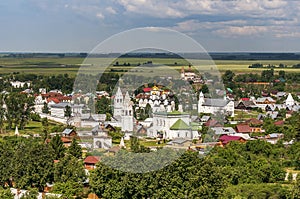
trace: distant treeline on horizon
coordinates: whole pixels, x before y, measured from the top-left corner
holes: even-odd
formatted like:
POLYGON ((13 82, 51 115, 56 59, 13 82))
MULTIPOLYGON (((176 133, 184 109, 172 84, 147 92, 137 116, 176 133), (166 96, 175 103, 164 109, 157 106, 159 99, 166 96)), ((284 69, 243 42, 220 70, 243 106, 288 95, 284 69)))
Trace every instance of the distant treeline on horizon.
POLYGON ((174 58, 178 59, 182 58, 189 59, 202 59, 225 60, 300 60, 300 53, 275 53, 253 52, 211 52, 207 54, 205 53, 178 53, 158 52, 160 53, 153 52, 149 53, 145 52, 141 53, 128 53, 124 54, 118 53, 96 54, 90 54, 85 52, 79 53, 32 53, 26 52, 22 53, 18 52, 19 53, 9 52, 0 52, 0 57, 11 58, 63 58, 67 57, 72 58, 72 57, 79 58, 93 57, 98 58, 118 57, 125 58, 174 58))

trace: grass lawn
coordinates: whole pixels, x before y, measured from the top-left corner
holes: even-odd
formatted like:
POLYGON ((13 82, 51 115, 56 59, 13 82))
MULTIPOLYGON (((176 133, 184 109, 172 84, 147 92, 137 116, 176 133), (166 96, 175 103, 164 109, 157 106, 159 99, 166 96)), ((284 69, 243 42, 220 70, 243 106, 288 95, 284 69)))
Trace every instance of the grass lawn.
POLYGON ((235 117, 234 115, 235 120, 244 120, 252 118, 257 118, 257 117, 259 114, 259 112, 255 111, 251 111, 247 112, 240 110, 236 110, 234 111, 235 113, 235 117))
MULTIPOLYGON (((18 129, 20 134, 23 135, 27 135, 40 134, 44 131, 43 130, 42 122, 33 121, 29 121, 29 122, 25 127, 23 130, 19 129, 18 129)), ((10 136, 14 135, 15 131, 15 129, 10 130, 6 130, 5 128, 4 133, 0 134, 0 136, 10 136)), ((58 125, 61 125, 52 121, 49 121, 49 129, 52 130, 50 129, 54 127, 58 125)))

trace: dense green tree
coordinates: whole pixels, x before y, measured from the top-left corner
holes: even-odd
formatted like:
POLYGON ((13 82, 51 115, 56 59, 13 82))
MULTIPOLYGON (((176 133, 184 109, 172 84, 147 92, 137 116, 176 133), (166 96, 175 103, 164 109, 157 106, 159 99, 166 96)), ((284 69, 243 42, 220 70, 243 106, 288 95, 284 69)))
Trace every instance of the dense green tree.
POLYGON ((54 151, 54 155, 53 153, 54 159, 58 160, 63 157, 64 157, 66 150, 66 148, 65 148, 60 136, 59 135, 55 135, 51 140, 49 144, 49 145, 54 151))
POLYGON ((54 182, 61 182, 61 183, 69 181, 72 182, 81 183, 85 181, 86 179, 86 175, 84 170, 84 166, 82 161, 71 155, 66 155, 66 156, 60 159, 58 163, 55 164, 54 171, 54 182))
POLYGON ((226 70, 224 74, 222 76, 223 82, 226 84, 233 81, 234 76, 235 76, 234 72, 230 70, 226 70))
POLYGON ((83 184, 78 182, 68 181, 64 182, 58 182, 54 184, 53 189, 51 192, 57 194, 62 194, 62 197, 59 198, 74 198, 76 195, 78 198, 82 198, 83 192, 83 184))
POLYGON ((70 106, 68 104, 65 108, 64 112, 64 116, 68 118, 70 118, 72 114, 72 111, 70 106))
POLYGON ((68 153, 77 158, 80 159, 82 158, 82 149, 80 145, 78 143, 75 137, 72 140, 72 142, 69 148, 68 149, 68 153))
POLYGON ((7 188, 5 189, 1 187, 0 188, 0 198, 3 199, 13 199, 14 197, 14 196, 11 192, 11 190, 7 188))
POLYGON ((47 103, 45 102, 44 102, 42 110, 42 113, 49 114, 50 112, 50 110, 47 103))
POLYGON ((104 114, 108 113, 112 114, 111 105, 111 100, 109 98, 105 97, 101 97, 100 99, 96 101, 95 110, 96 108, 96 113, 100 114, 104 114))
POLYGON ((39 143, 34 140, 25 141, 20 142, 15 150, 14 158, 12 160, 13 169, 12 176, 15 183, 18 188, 22 188, 35 187, 42 191, 47 182, 53 182, 53 158, 52 154, 53 152, 47 145, 39 143))
POLYGON ((34 110, 34 102, 33 97, 31 97, 25 94, 17 93, 10 93, 5 99, 5 103, 7 107, 6 115, 5 116, 8 123, 8 128, 12 129, 14 124, 14 127, 19 126, 21 130, 22 129, 24 128, 28 121, 30 117, 31 112, 34 110))
POLYGON ((300 198, 300 175, 297 175, 296 179, 296 183, 295 181, 292 191, 292 193, 291 196, 292 194, 291 198, 296 198, 294 199, 299 198, 300 198))
MULTIPOLYGON (((99 196, 105 198, 184 198, 194 198, 198 197, 203 198, 216 198, 221 194, 223 189, 227 186, 225 174, 222 169, 217 166, 211 161, 199 158, 197 153, 189 152, 185 152, 181 157, 165 167, 163 169, 151 172, 143 173, 134 173, 122 172, 118 170, 115 170, 103 163, 99 163, 95 171, 91 173, 90 180, 91 189, 99 196)), ((148 160, 153 162, 153 160, 148 160)))
POLYGON ((238 198, 280 198, 285 199, 290 198, 290 194, 288 188, 277 184, 265 184, 259 183, 261 184, 242 184, 233 186, 229 186, 224 192, 220 198, 222 199, 226 199, 231 198, 229 199, 238 198))
POLYGON ((263 70, 261 73, 261 80, 265 82, 270 82, 274 80, 274 69, 269 69, 271 70, 263 70))
POLYGON ((202 91, 203 94, 209 93, 209 89, 207 85, 205 84, 203 84, 200 91, 202 91))

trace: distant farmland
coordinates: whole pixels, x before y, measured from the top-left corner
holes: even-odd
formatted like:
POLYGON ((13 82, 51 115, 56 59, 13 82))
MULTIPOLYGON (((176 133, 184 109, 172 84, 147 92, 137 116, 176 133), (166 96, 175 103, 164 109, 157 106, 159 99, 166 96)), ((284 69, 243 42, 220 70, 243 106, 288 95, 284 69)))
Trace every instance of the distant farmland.
MULTIPOLYGON (((84 58, 67 58, 0 58, 0 74, 7 74, 16 72, 23 73, 30 73, 48 75, 64 74, 65 72, 71 76, 75 76, 82 63, 84 62, 84 58)), ((243 60, 216 60, 215 63, 220 71, 223 72, 229 69, 237 73, 259 73, 263 70, 266 70, 266 68, 248 68, 249 65, 256 63, 260 63, 264 65, 268 65, 269 64, 277 66, 281 63, 287 65, 289 68, 275 68, 274 71, 284 70, 287 72, 300 72, 300 69, 291 68, 292 65, 299 64, 300 62, 299 60, 257 60, 253 61, 243 60)), ((119 58, 112 62, 107 71, 114 71, 120 73, 131 69, 141 64, 141 65, 150 61, 154 64, 158 64, 165 65, 169 66, 176 70, 180 70, 183 65, 186 69, 189 63, 186 60, 177 58, 119 58)), ((107 61, 109 58, 92 58, 97 62, 107 61)), ((212 66, 207 65, 208 68, 212 66)))

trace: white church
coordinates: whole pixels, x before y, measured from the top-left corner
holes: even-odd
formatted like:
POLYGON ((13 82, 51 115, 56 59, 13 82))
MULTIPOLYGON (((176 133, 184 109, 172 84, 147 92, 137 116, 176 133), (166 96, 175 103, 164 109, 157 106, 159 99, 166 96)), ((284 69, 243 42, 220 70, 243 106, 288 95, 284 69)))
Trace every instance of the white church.
POLYGON ((216 114, 217 112, 221 112, 229 116, 234 117, 234 102, 226 99, 226 95, 224 95, 224 99, 218 99, 204 98, 204 95, 201 91, 199 95, 198 108, 198 113, 207 113, 216 114))
POLYGON ((131 100, 128 92, 127 91, 124 97, 121 90, 119 86, 118 88, 114 98, 114 110, 113 117, 116 121, 116 126, 119 126, 123 132, 132 132, 133 130, 134 123, 133 110, 133 103, 131 100))

